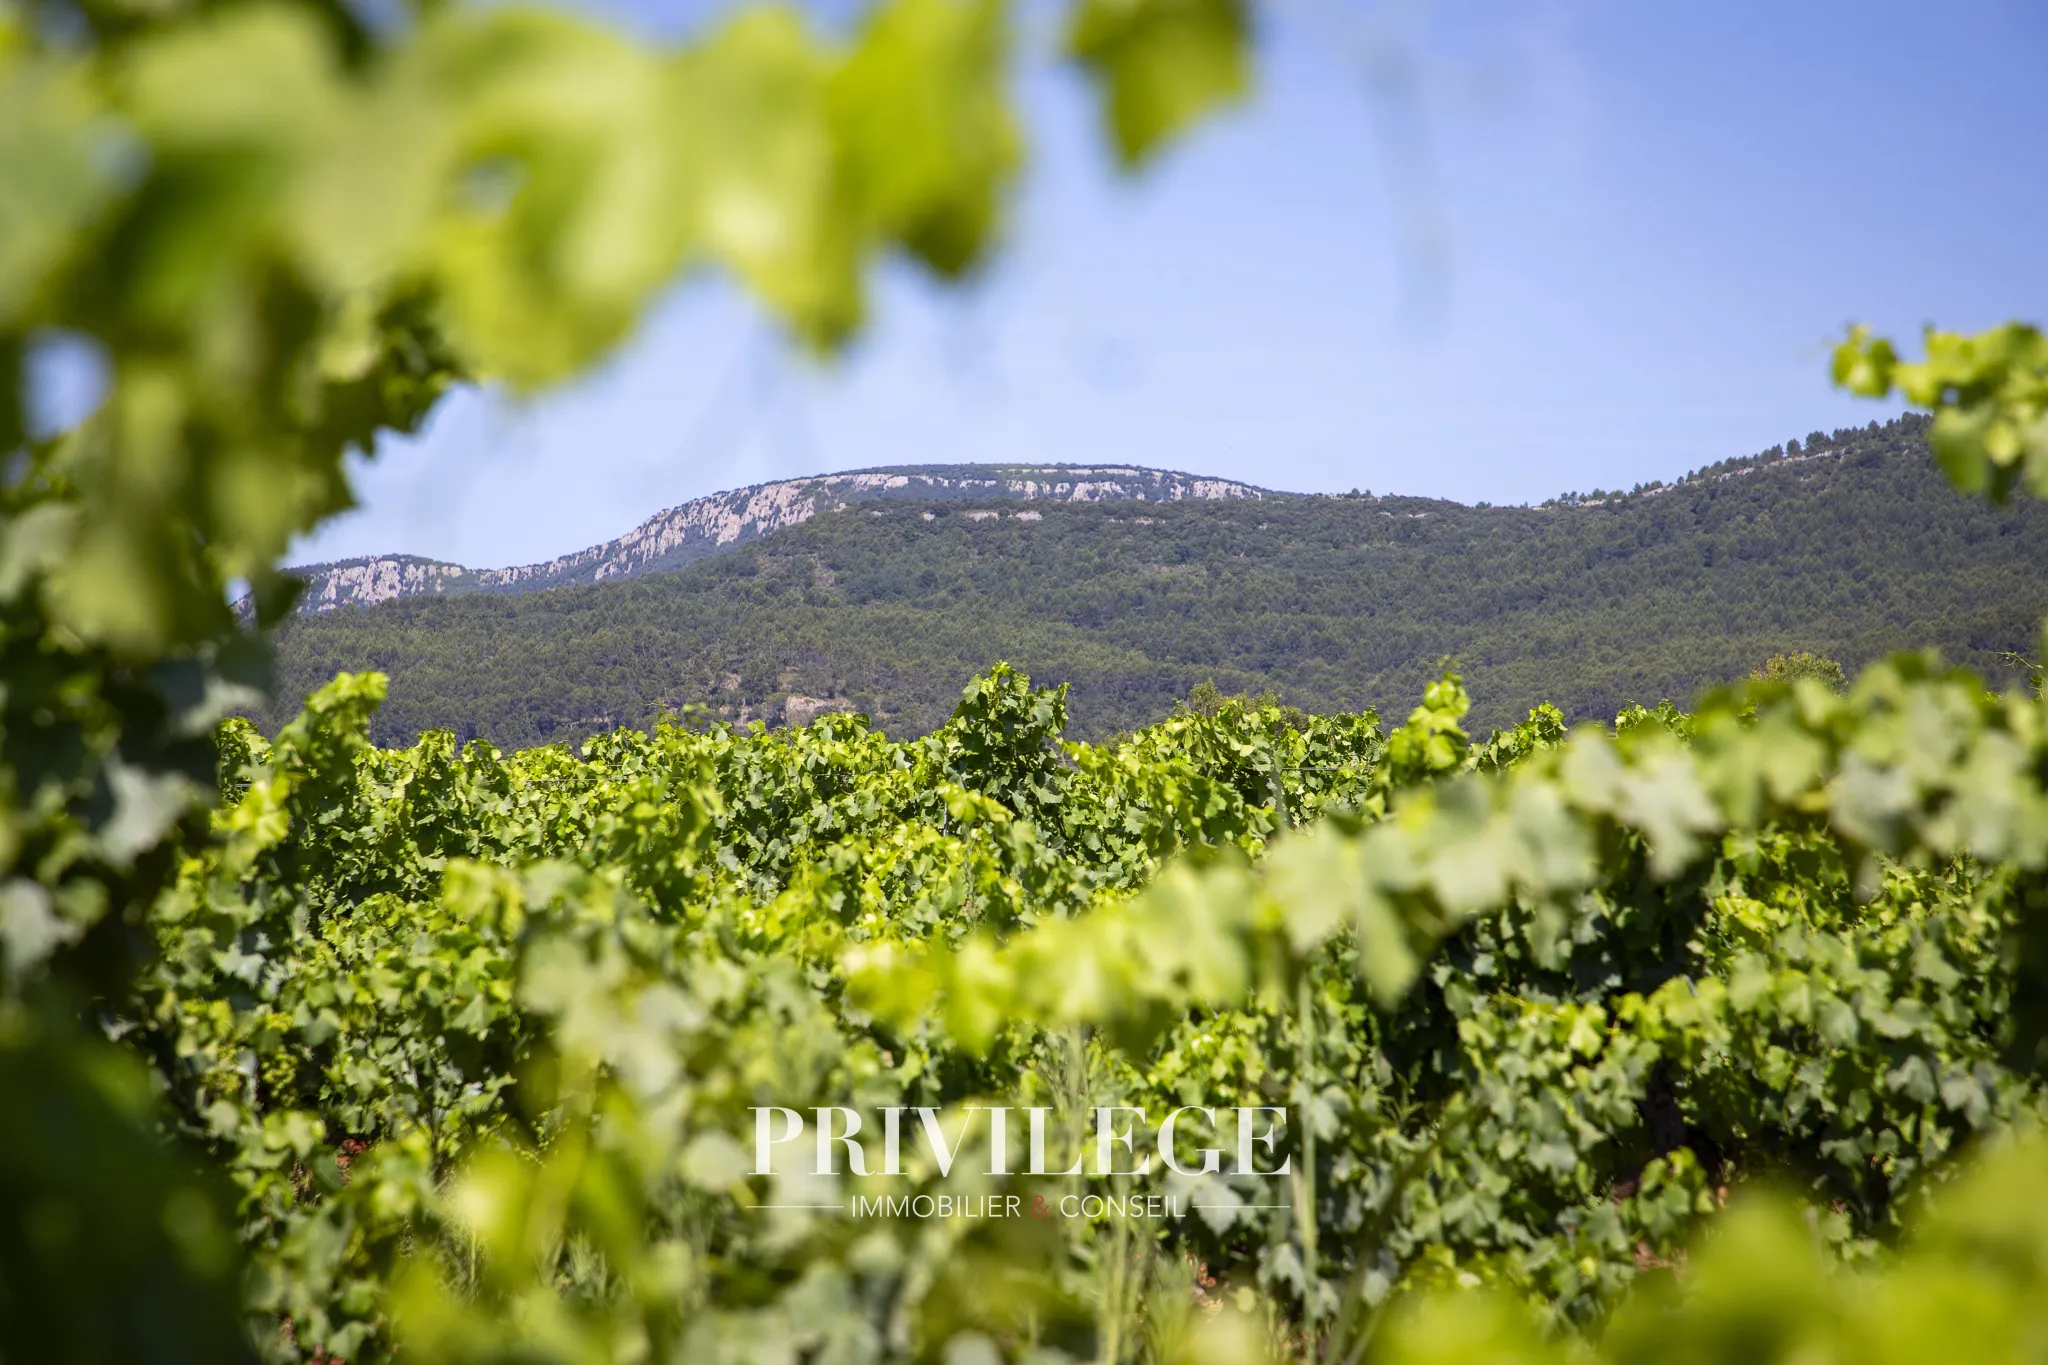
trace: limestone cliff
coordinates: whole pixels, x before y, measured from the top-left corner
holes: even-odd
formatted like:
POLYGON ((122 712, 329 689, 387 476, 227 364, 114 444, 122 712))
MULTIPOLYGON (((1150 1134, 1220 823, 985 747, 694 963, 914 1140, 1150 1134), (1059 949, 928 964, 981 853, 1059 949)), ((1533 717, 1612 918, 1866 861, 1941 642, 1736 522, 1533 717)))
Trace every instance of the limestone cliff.
POLYGON ((1260 498, 1266 491, 1244 483, 1126 465, 1047 465, 909 466, 840 473, 768 483, 699 498, 657 514, 619 538, 542 563, 483 570, 406 555, 365 557, 294 568, 308 582, 298 610, 317 613, 416 595, 484 592, 518 593, 670 570, 828 511, 882 498, 969 501, 1167 501, 1260 498))

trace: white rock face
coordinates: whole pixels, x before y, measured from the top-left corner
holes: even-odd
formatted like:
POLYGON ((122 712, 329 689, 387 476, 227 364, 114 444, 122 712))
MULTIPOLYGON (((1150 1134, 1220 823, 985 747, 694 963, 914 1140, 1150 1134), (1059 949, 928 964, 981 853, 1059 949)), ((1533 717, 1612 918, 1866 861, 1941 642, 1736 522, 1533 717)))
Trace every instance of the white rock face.
MULTIPOLYGON (((1138 466, 945 466, 859 471, 776 482, 712 495, 663 511, 617 539, 542 563, 481 570, 408 556, 378 556, 296 569, 309 583, 298 610, 320 612, 420 595, 477 592, 519 592, 620 578, 667 569, 856 503, 884 499, 1102 501, 1169 501, 1262 498, 1267 491, 1247 484, 1138 466)), ((1000 515, 989 509, 967 512, 976 521, 1000 515)), ((1036 512, 1019 512, 1019 520, 1038 520, 1036 512)))
POLYGON ((302 571, 308 579, 307 589, 300 599, 299 611, 322 612, 346 605, 367 605, 403 596, 445 592, 451 582, 470 577, 470 571, 458 565, 401 557, 349 560, 311 572, 302 571))

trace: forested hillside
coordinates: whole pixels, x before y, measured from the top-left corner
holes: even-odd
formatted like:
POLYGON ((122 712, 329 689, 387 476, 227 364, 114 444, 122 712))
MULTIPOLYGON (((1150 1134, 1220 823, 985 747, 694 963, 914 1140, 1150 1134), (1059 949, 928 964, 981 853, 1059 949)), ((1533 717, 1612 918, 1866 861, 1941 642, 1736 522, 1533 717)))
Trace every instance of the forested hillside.
POLYGON ((946 719, 966 678, 998 658, 1072 686, 1073 730, 1094 738, 1157 719, 1202 679, 1321 711, 1397 706, 1420 690, 1445 656, 1456 657, 1482 701, 1474 722, 1503 725, 1547 699, 1576 719, 1610 716, 1627 701, 1685 700, 1784 649, 1811 649, 1857 665, 1899 648, 1931 645, 1993 677, 2009 677, 2001 652, 2032 649, 2048 600, 2048 513, 2036 503, 2000 508, 1956 497, 1926 453, 1922 418, 1836 433, 1626 494, 1572 495, 1540 508, 1496 508, 1387 496, 1271 497, 1256 503, 1007 506, 898 502, 830 513, 672 574, 517 597, 420 598, 291 622, 280 633, 281 704, 289 707, 340 670, 379 669, 393 678, 376 737, 394 743, 436 726, 512 746, 567 739, 698 703, 733 718, 802 718, 828 706, 864 710, 894 733, 924 732, 946 719))

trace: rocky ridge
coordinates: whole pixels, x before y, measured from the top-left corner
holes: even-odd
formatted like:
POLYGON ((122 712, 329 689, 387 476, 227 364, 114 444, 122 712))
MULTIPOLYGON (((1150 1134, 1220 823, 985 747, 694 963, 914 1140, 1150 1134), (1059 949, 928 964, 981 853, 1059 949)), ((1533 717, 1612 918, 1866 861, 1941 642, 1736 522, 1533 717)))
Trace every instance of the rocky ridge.
POLYGON ((1142 502, 1263 498, 1269 491, 1239 482, 1132 465, 908 465, 778 481, 710 495, 660 512, 619 538, 542 563, 483 570, 409 555, 370 556, 293 568, 307 582, 297 610, 314 614, 418 595, 478 593, 520 593, 668 571, 824 513, 875 500, 1142 502))

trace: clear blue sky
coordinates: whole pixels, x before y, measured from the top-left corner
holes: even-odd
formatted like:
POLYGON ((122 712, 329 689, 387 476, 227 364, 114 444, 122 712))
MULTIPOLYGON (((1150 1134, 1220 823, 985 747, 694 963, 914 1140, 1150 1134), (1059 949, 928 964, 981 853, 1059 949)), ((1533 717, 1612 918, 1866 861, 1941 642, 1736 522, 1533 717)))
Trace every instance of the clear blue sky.
MULTIPOLYGON (((299 560, 404 551, 486 567, 542 559, 614 536, 665 505, 765 479, 880 464, 975 461, 1136 461, 1303 491, 1375 490, 1507 503, 1660 477, 1885 412, 1829 389, 1826 346, 1851 319, 1912 336, 1925 321, 1970 330, 2012 317, 2047 320, 2048 3, 1949 0, 1945 3, 1390 3, 1371 10, 1306 0, 1265 25, 1259 94, 1131 182, 1107 166, 1086 89, 1049 59, 1048 11, 1031 10, 1020 84, 1033 154, 1007 251, 973 290, 944 294, 900 267, 878 278, 874 326, 851 355, 829 369, 795 356, 732 288, 703 279, 674 291, 615 362, 577 386, 522 405, 482 392, 456 394, 417 439, 390 442, 356 477, 363 507, 299 548, 299 560), (1351 23, 1366 13, 1411 61, 1408 97, 1367 81, 1351 23)), ((589 6, 656 37, 684 31, 704 10, 614 0, 589 6)))

